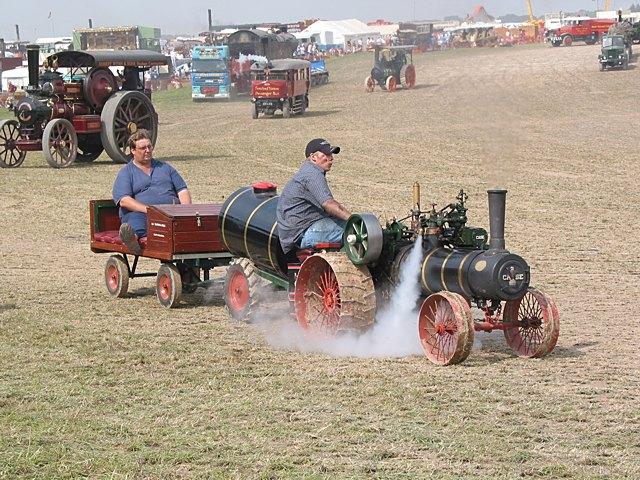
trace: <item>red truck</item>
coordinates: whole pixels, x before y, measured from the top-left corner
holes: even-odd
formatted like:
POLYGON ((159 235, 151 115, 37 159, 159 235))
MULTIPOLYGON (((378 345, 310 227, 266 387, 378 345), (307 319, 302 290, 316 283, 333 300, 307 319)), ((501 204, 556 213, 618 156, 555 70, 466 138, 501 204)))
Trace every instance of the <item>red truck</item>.
POLYGON ((574 41, 583 41, 590 46, 597 43, 602 35, 606 34, 609 29, 616 21, 615 19, 583 19, 579 20, 570 20, 557 29, 548 30, 546 34, 548 40, 553 47, 564 46, 571 46, 574 41))

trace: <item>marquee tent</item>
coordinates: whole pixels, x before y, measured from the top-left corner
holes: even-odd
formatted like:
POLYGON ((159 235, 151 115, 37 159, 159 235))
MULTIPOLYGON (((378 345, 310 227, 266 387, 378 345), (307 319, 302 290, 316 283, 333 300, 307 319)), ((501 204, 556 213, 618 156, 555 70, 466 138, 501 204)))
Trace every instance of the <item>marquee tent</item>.
POLYGON ((353 44, 361 40, 365 46, 369 38, 373 41, 381 37, 379 30, 376 26, 369 26, 362 22, 356 19, 330 21, 320 20, 315 22, 301 32, 294 34, 298 39, 309 39, 315 42, 320 50, 328 50, 332 48, 345 48, 349 41, 353 44))

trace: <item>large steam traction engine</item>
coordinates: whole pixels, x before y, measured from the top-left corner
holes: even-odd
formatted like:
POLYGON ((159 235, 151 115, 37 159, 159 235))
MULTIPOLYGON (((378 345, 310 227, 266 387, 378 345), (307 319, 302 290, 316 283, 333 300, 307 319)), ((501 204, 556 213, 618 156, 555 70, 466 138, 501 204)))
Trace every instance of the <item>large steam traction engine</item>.
POLYGON ((422 295, 418 321, 418 333, 426 356, 434 363, 444 365, 462 362, 470 353, 475 331, 503 330, 507 343, 520 357, 542 357, 553 350, 559 334, 559 315, 553 299, 530 285, 530 270, 525 260, 505 249, 504 232, 506 190, 489 190, 489 205, 491 238, 489 242, 486 230, 467 226, 466 193, 461 190, 455 201, 441 209, 421 210, 419 184, 414 185, 413 207, 408 218, 390 221, 383 229, 373 214, 355 214, 349 219, 343 236, 344 244, 323 244, 287 255, 282 252, 277 234, 276 211, 278 198, 275 186, 266 182, 237 190, 222 205, 219 219, 220 237, 226 249, 236 257, 227 271, 225 283, 225 301, 232 317, 250 321, 255 314, 261 288, 265 281, 288 291, 293 313, 301 328, 329 336, 348 331, 362 332, 373 324, 376 308, 383 305, 394 285, 399 283, 400 271, 416 241, 421 242, 422 254, 420 280, 422 295), (483 312, 481 320, 473 320, 471 305, 483 312))
POLYGON ((158 126, 158 116, 150 100, 150 92, 144 89, 141 73, 152 66, 167 65, 167 58, 159 53, 142 50, 116 51, 65 51, 47 57, 44 62, 45 73, 39 74, 39 47, 31 44, 28 48, 29 85, 26 89, 26 95, 18 96, 13 108, 16 119, 0 121, 0 167, 17 167, 21 165, 28 151, 42 151, 48 163, 55 168, 67 167, 76 160, 90 162, 96 159, 104 149, 114 162, 125 163, 129 160, 126 150, 128 137, 137 130, 142 128, 150 130, 154 144, 158 126), (116 76, 109 67, 121 67, 116 76))

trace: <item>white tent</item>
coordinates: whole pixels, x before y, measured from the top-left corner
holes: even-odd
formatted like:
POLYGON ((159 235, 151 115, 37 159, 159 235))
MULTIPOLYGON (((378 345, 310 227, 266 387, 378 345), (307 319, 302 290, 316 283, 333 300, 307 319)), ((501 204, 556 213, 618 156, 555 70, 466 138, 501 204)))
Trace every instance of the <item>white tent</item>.
POLYGON ((28 68, 25 66, 9 70, 4 71, 0 74, 1 80, 2 90, 7 92, 8 88, 8 83, 10 80, 12 84, 18 87, 24 87, 28 85, 28 68))
POLYGON ((370 26, 356 19, 345 20, 327 21, 323 20, 317 21, 309 26, 301 32, 295 34, 297 38, 306 39, 312 39, 318 46, 322 50, 327 50, 333 48, 345 48, 348 42, 355 44, 359 40, 366 45, 368 39, 374 41, 381 37, 378 27, 370 26))

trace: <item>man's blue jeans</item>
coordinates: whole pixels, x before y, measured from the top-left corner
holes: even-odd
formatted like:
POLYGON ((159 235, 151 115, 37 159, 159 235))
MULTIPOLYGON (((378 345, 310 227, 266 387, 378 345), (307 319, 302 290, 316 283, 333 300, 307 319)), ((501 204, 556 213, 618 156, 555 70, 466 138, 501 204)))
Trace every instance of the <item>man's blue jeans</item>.
POLYGON ((342 238, 346 221, 330 217, 327 217, 314 222, 305 232, 302 237, 300 247, 303 249, 312 247, 319 243, 329 242, 334 243, 342 243, 342 238))

